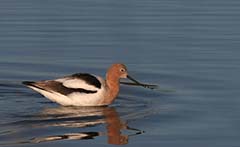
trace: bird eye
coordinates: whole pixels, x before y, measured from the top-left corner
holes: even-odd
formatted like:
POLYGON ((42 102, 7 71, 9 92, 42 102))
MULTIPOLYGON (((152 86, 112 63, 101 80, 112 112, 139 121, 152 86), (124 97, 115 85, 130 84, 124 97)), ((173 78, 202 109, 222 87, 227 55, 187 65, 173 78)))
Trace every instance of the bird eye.
POLYGON ((120 70, 121 72, 125 72, 126 70, 122 68, 120 70))

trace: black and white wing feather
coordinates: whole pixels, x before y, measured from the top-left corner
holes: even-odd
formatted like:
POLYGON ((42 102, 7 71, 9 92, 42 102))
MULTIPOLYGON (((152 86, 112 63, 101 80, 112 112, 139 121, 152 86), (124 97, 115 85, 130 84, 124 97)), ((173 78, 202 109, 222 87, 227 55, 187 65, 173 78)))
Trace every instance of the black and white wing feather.
POLYGON ((49 92, 55 92, 59 93, 63 95, 67 95, 71 94, 75 92, 88 94, 91 93, 95 93, 100 89, 102 85, 99 79, 96 77, 92 75, 83 73, 77 73, 79 74, 74 74, 70 76, 68 76, 54 80, 42 81, 36 82, 32 82, 26 81, 22 83, 28 86, 33 87, 49 92))

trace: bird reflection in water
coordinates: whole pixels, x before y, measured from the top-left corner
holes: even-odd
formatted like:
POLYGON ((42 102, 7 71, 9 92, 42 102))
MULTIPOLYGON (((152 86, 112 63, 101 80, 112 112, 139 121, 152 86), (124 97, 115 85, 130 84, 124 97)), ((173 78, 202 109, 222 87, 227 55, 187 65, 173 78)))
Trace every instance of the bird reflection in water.
POLYGON ((36 143, 53 141, 62 140, 76 140, 93 139, 97 136, 108 136, 108 144, 113 144, 120 145, 127 144, 130 136, 138 135, 143 133, 143 131, 129 127, 126 122, 122 121, 119 116, 115 108, 111 107, 59 107, 55 108, 49 108, 42 111, 41 117, 49 120, 54 119, 54 121, 47 121, 48 123, 44 125, 42 124, 35 125, 35 127, 50 127, 54 126, 61 127, 88 128, 86 127, 94 126, 100 124, 106 124, 106 132, 86 132, 68 133, 48 136, 32 138, 28 143, 36 143), (122 132, 124 130, 127 130, 124 135, 122 132), (126 132, 131 132, 131 134, 127 134, 126 132))

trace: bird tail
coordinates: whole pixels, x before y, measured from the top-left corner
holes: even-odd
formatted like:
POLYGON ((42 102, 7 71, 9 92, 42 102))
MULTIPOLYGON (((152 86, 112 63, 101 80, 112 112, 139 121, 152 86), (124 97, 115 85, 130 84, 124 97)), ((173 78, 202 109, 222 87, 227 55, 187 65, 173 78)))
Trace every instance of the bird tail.
POLYGON ((35 88, 46 91, 48 90, 44 89, 45 88, 41 86, 38 82, 30 81, 23 81, 22 84, 23 84, 30 88, 35 88))
POLYGON ((35 86, 34 82, 35 83, 36 82, 30 81, 24 81, 21 83, 27 86, 35 86))

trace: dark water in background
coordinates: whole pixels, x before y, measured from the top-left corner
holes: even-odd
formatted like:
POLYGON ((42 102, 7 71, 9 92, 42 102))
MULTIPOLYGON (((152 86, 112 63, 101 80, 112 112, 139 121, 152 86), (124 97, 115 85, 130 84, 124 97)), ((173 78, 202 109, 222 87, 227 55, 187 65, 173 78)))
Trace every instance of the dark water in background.
POLYGON ((27 0, 0 0, 0 138, 0 144, 12 146, 41 146, 45 145, 58 146, 104 146, 108 144, 127 144, 131 146, 209 146, 240 146, 239 122, 240 108, 239 92, 240 54, 240 1, 236 0, 147 0, 130 0, 126 1, 108 0, 43 0, 39 1, 27 0), (122 86, 119 97, 111 107, 103 108, 65 108, 50 102, 38 94, 22 86, 20 82, 24 80, 36 80, 49 79, 77 72, 89 72, 104 76, 107 67, 114 62, 121 62, 127 65, 131 74, 140 81, 159 84, 162 89, 176 90, 171 92, 153 91, 141 88, 122 86))

